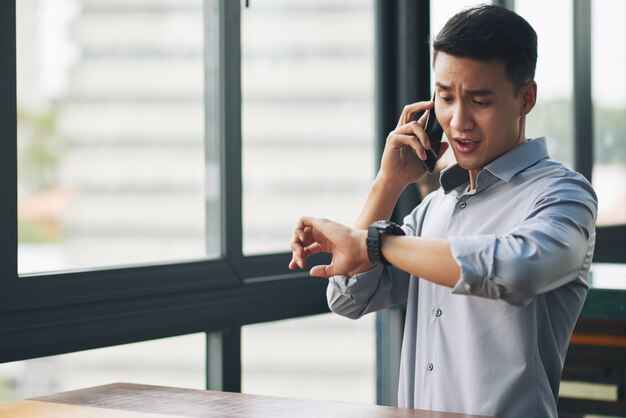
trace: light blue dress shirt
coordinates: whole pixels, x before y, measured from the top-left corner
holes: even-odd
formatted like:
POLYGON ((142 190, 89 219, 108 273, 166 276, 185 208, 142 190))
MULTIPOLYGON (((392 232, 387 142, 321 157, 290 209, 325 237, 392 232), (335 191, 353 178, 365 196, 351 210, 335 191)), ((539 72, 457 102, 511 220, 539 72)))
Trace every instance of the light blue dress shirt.
POLYGON ((455 259, 461 268, 461 276, 453 289, 421 280, 393 266, 379 267, 353 277, 337 276, 330 279, 327 295, 330 308, 336 313, 353 318, 407 301, 407 309, 401 359, 398 401, 401 407, 495 416, 506 418, 557 417, 556 406, 563 363, 573 328, 581 310, 588 290, 587 280, 594 248, 597 198, 589 182, 581 175, 548 158, 545 139, 541 138, 520 145, 492 162, 478 174, 476 190, 470 191, 468 172, 455 165, 441 173, 441 188, 427 196, 403 221, 406 234, 448 239, 455 259))

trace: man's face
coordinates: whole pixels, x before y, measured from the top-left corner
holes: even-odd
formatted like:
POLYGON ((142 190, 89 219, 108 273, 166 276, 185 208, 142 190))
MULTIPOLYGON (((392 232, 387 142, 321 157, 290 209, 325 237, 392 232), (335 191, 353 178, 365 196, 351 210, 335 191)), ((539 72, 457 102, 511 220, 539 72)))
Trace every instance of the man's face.
POLYGON ((536 86, 533 82, 526 84, 516 96, 513 85, 506 77, 506 70, 504 62, 498 60, 484 61, 457 57, 439 52, 436 57, 434 68, 435 86, 435 113, 450 143, 458 163, 464 169, 478 172, 496 158, 526 141, 524 129, 525 115, 531 110, 535 100, 535 95, 529 98, 529 94, 536 94, 536 86))

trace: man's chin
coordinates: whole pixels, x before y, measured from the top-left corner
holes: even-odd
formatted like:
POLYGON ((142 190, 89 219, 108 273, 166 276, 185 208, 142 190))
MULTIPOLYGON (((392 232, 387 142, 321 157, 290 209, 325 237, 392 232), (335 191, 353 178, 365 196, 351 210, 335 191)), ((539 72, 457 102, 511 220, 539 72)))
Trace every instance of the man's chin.
POLYGON ((457 162, 458 166, 467 171, 481 171, 484 166, 478 162, 474 161, 469 161, 462 159, 461 160, 457 159, 457 162))

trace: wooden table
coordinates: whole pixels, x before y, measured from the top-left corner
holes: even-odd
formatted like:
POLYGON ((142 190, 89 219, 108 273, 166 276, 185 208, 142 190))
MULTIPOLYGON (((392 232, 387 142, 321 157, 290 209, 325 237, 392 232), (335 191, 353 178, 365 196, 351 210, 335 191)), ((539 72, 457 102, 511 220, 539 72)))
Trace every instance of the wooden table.
POLYGON ((350 403, 307 400, 176 388, 120 383, 73 391, 0 405, 0 417, 5 418, 133 418, 230 417, 304 417, 327 418, 337 417, 374 418, 477 418, 472 415, 436 412, 350 403))

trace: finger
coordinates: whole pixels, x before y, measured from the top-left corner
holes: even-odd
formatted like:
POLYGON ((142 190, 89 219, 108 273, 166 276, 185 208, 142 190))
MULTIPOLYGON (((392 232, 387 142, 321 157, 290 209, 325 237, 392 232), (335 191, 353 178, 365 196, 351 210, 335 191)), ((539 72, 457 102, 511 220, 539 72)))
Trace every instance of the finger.
POLYGON ((413 116, 413 115, 431 108, 434 106, 434 102, 430 101, 424 101, 420 102, 413 103, 405 106, 404 107, 397 125, 399 127, 406 124, 410 122, 413 116))
POLYGON ((392 133, 388 139, 388 143, 392 146, 398 148, 405 146, 412 148, 417 155, 421 160, 425 160, 427 158, 425 150, 422 144, 417 136, 412 134, 408 134, 392 133))
POLYGON ((428 117, 430 113, 430 109, 429 109, 421 115, 417 122, 418 122, 418 124, 424 128, 428 117))
POLYGON ((293 263, 296 266, 301 269, 305 268, 307 263, 306 257, 299 254, 293 253, 292 256, 292 262, 290 265, 293 263))
POLYGON ((303 229, 296 229, 295 233, 301 242, 306 242, 307 240, 312 238, 312 228, 310 227, 306 227, 303 229))
POLYGON ((316 219, 308 216, 304 216, 299 219, 297 229, 300 229, 304 231, 306 227, 313 227, 313 224, 315 220, 316 219))
POLYGON ((293 256, 289 263, 289 266, 288 266, 290 270, 301 269, 302 260, 298 260, 297 257, 293 256))
POLYGON ((292 255, 292 259, 300 268, 304 268, 306 263, 305 259, 307 255, 305 249, 307 244, 303 242, 298 238, 296 233, 294 231, 294 237, 291 243, 292 255))
POLYGON ((293 258, 292 258, 289 263, 289 269, 293 270, 299 267, 295 259, 293 258))
POLYGON ((407 105, 403 108, 397 127, 404 125, 411 121, 412 117, 417 113, 421 112, 427 109, 431 108, 434 103, 431 101, 427 101, 423 102, 418 102, 407 105))
POLYGON ((407 135, 412 135, 416 137, 421 145, 425 149, 430 149, 431 147, 429 139, 424 129, 419 123, 420 122, 412 121, 395 130, 394 132, 407 135))
MULTIPOLYGON (((307 252, 306 248, 311 246, 314 242, 312 235, 312 226, 311 228, 312 218, 306 217, 301 217, 298 221, 297 226, 293 233, 291 245, 292 250, 292 259, 289 264, 289 269, 295 269, 296 267, 303 268, 306 266, 306 262, 307 252)), ((317 250, 314 246, 312 249, 317 250)), ((309 247, 309 252, 312 250, 309 247)))
POLYGON ((312 255, 325 251, 323 245, 311 239, 309 240, 305 240, 305 242, 299 241, 294 241, 291 246, 292 250, 292 259, 297 266, 304 268, 306 264, 306 258, 312 255))
POLYGON ((295 269, 296 267, 303 268, 305 267, 306 263, 306 257, 303 250, 297 251, 299 250, 295 250, 293 251, 292 252, 292 258, 289 264, 289 268, 291 269, 295 269))
POLYGON ((300 225, 293 231, 291 249, 300 251, 303 248, 315 242, 315 239, 313 235, 313 228, 308 226, 301 228, 300 225))
POLYGON ((333 265, 318 265, 310 269, 309 274, 312 276, 319 277, 328 278, 335 275, 335 270, 333 265))
POLYGON ((322 252, 323 250, 320 244, 318 243, 314 243, 309 246, 305 248, 304 249, 305 256, 308 256, 322 252))
POLYGON ((301 247, 302 241, 300 230, 297 228, 293 231, 291 239, 291 248, 295 250, 297 246, 298 247, 301 247))
POLYGON ((303 248, 301 247, 292 246, 292 262, 294 262, 300 267, 302 266, 305 256, 303 248))
POLYGON ((294 253, 300 254, 301 256, 304 250, 304 245, 300 242, 296 241, 292 241, 291 245, 291 249, 292 249, 294 253))

